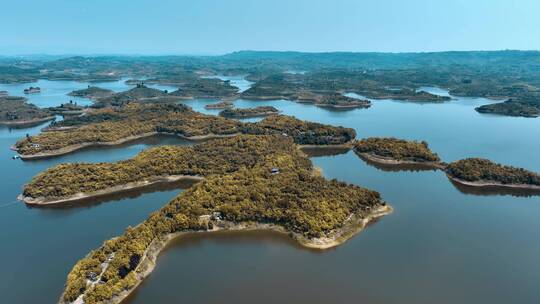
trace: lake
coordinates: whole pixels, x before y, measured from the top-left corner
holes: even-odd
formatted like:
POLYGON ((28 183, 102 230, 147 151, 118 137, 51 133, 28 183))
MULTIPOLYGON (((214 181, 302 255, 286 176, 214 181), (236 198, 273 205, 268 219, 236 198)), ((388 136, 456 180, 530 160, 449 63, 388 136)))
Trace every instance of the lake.
MULTIPOLYGON (((538 235, 540 231, 540 196, 477 195, 455 187, 440 171, 386 171, 367 164, 350 151, 341 155, 312 157, 315 166, 320 167, 327 178, 335 178, 379 191, 387 202, 394 207, 394 212, 384 217, 341 246, 325 251, 304 249, 285 236, 267 232, 200 234, 175 240, 159 258, 156 269, 129 299, 128 303, 214 303, 226 300, 242 303, 351 303, 538 303, 540 272, 538 235)), ((128 225, 136 225, 183 190, 167 187, 151 189, 71 208, 29 208, 15 200, 23 185, 34 175, 58 163, 81 161, 93 162, 114 161, 131 157, 146 147, 163 144, 194 144, 169 137, 154 138, 114 148, 84 150, 57 158, 25 162, 10 159, 13 154, 8 148, 26 133, 36 134, 40 127, 20 130, 0 129, 0 161, 1 167, 0 218, 3 270, 0 280, 0 293, 6 303, 51 303, 58 299, 68 272, 77 261, 105 240, 121 233, 128 225)), ((473 108, 494 101, 486 99, 455 97, 452 101, 439 104, 376 100, 370 109, 335 111, 288 101, 235 101, 237 107, 268 105, 301 119, 355 128, 359 138, 374 136, 393 136, 408 139, 424 140, 447 162, 467 157, 482 157, 540 172, 540 120, 479 114, 473 108)), ((204 110, 204 106, 216 100, 192 100, 184 102, 200 112, 215 114, 219 111, 204 110)), ((422 88, 442 94, 446 91, 436 88, 422 88)))
MULTIPOLYGON (((69 102, 71 100, 79 105, 87 106, 92 104, 91 99, 66 95, 75 90, 86 89, 89 85, 111 90, 115 92, 127 91, 136 85, 129 85, 124 82, 130 78, 125 77, 116 81, 100 82, 94 82, 90 83, 86 82, 68 81, 53 81, 41 79, 36 82, 28 83, 0 84, 0 91, 7 91, 12 96, 23 96, 28 98, 28 102, 42 108, 57 106, 63 103, 69 102), (30 86, 42 88, 40 93, 26 94, 23 93, 24 89, 29 88, 30 86)), ((173 91, 177 89, 176 87, 167 85, 151 84, 147 84, 148 87, 164 90, 173 91)))

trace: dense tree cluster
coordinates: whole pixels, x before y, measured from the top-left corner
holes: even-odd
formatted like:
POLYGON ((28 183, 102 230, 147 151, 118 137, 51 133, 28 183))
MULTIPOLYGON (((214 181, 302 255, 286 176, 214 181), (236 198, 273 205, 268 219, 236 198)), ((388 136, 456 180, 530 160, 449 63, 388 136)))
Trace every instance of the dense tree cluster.
POLYGON ((100 303, 110 299, 137 284, 137 274, 144 271, 146 266, 139 263, 152 243, 161 240, 170 233, 206 230, 212 227, 211 222, 201 220, 202 217, 219 212, 223 220, 235 223, 245 222, 270 223, 282 227, 300 237, 308 239, 325 236, 343 227, 351 215, 361 218, 371 215, 373 209, 385 205, 378 193, 355 186, 313 175, 311 164, 299 150, 292 151, 285 149, 268 156, 265 161, 251 168, 242 167, 238 171, 222 175, 213 175, 178 196, 138 226, 127 229, 123 235, 109 240, 77 263, 68 275, 63 301, 73 301, 82 294, 86 304, 100 303), (87 279, 91 273, 102 274, 100 282, 92 285, 87 283, 87 279), (279 168, 279 174, 272 173, 272 168, 279 168), (108 263, 108 267, 103 272, 102 263, 108 263))
POLYGON ((25 186, 23 195, 35 198, 40 197, 50 199, 68 197, 78 193, 88 193, 132 182, 140 182, 155 177, 176 175, 207 176, 214 174, 223 174, 236 171, 241 167, 251 168, 257 164, 263 163, 272 155, 278 153, 296 153, 292 139, 277 135, 257 136, 244 135, 235 137, 211 140, 194 146, 160 146, 143 151, 133 158, 113 163, 75 163, 61 164, 51 168, 34 177, 30 183, 25 186))
POLYGON ((109 96, 104 97, 97 99, 97 102, 92 106, 96 108, 100 108, 110 106, 122 106, 130 102, 135 101, 156 100, 160 98, 166 101, 171 101, 166 98, 169 96, 167 92, 160 90, 152 88, 147 87, 143 85, 138 85, 131 89, 126 91, 113 94, 109 96))
POLYGON ((449 175, 466 181, 477 182, 492 182, 505 184, 540 185, 540 174, 526 170, 526 169, 498 164, 486 159, 476 158, 469 158, 450 163, 446 169, 449 175))
POLYGON ((228 108, 220 112, 219 115, 224 117, 231 118, 242 118, 257 117, 273 115, 279 113, 279 110, 274 107, 270 106, 259 106, 254 108, 228 108))
POLYGON ((353 128, 336 127, 313 122, 303 121, 290 116, 280 115, 272 115, 256 123, 247 123, 243 125, 242 132, 248 134, 280 134, 292 137, 297 144, 306 145, 336 145, 348 143, 356 137, 356 132, 353 128))
POLYGON ((150 133, 170 133, 186 137, 213 135, 229 135, 240 133, 261 135, 262 134, 280 134, 284 133, 293 137, 296 143, 303 144, 342 144, 355 138, 355 130, 302 121, 292 117, 282 116, 270 117, 258 123, 244 123, 222 117, 203 114, 193 111, 185 105, 165 103, 161 104, 153 104, 129 103, 123 107, 115 109, 101 109, 82 116, 70 118, 65 121, 54 125, 53 127, 72 126, 79 126, 71 129, 45 132, 21 140, 16 143, 16 147, 21 154, 26 155, 53 151, 72 146, 97 143, 112 143, 150 133))
POLYGON ((420 142, 414 141, 410 141, 394 138, 384 138, 374 137, 357 141, 354 148, 357 153, 367 153, 386 158, 390 158, 394 160, 404 161, 427 162, 439 162, 440 160, 437 154, 431 151, 425 141, 420 142))
POLYGON ((492 114, 496 114, 512 116, 533 117, 540 117, 540 106, 537 101, 540 100, 540 93, 534 101, 530 101, 521 99, 514 98, 509 99, 506 101, 498 103, 484 105, 476 108, 476 112, 477 111, 481 113, 492 114))

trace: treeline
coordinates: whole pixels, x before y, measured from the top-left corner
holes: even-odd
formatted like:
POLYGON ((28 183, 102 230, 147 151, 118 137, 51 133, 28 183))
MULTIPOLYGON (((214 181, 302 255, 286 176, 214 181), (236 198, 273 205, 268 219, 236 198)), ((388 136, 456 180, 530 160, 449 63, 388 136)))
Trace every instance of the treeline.
POLYGON ((153 177, 177 175, 204 176, 215 174, 224 174, 236 171, 242 167, 251 168, 258 164, 265 163, 267 158, 275 154, 284 153, 295 154, 296 149, 291 138, 273 135, 261 136, 244 135, 230 138, 216 139, 193 146, 162 146, 148 149, 138 154, 134 158, 113 163, 75 163, 61 164, 46 170, 35 177, 24 187, 23 196, 38 198, 55 199, 68 197, 78 193, 89 193, 133 182, 140 182, 153 177))
POLYGON ((272 223, 306 238, 322 237, 342 227, 351 214, 363 219, 372 213, 374 208, 384 205, 378 193, 334 180, 330 181, 312 175, 310 161, 297 150, 277 151, 252 168, 242 168, 237 171, 223 175, 213 175, 178 196, 138 226, 128 228, 123 235, 109 240, 77 263, 69 274, 62 300, 70 303, 82 294, 86 304, 101 303, 134 286, 137 282, 137 273, 144 271, 144 266, 139 264, 145 253, 153 241, 158 241, 170 233, 206 230, 212 228, 212 221, 204 220, 205 216, 218 212, 222 219, 236 223, 245 222, 272 223), (87 284, 87 279, 93 273, 102 273, 101 263, 109 263, 100 280, 93 285, 87 284), (272 168, 279 168, 279 174, 272 173, 272 168))
POLYGON ((243 118, 256 117, 273 115, 279 113, 279 110, 274 107, 270 106, 259 106, 254 108, 228 108, 220 112, 219 115, 223 117, 232 118, 243 118))
POLYGON ((450 163, 447 167, 446 170, 449 175, 466 181, 477 182, 493 182, 505 184, 540 185, 540 174, 526 170, 526 169, 498 164, 486 159, 478 158, 469 158, 450 163))
POLYGON ((351 129, 337 127, 302 121, 292 117, 282 116, 270 117, 258 123, 244 123, 226 118, 198 113, 183 105, 173 104, 150 104, 130 103, 121 108, 100 110, 95 113, 69 119, 53 126, 80 126, 72 129, 43 132, 35 136, 25 138, 15 143, 20 154, 27 155, 58 150, 63 148, 80 144, 97 143, 111 143, 128 138, 156 132, 169 133, 189 137, 211 135, 229 135, 239 133, 263 135, 264 134, 285 134, 294 138, 296 143, 303 144, 341 144, 354 139, 356 133, 351 129))
POLYGON ((364 153, 373 154, 373 155, 400 161, 431 162, 440 162, 440 157, 429 149, 427 142, 410 141, 394 138, 384 138, 374 137, 360 140, 356 142, 354 148, 357 153, 364 153))

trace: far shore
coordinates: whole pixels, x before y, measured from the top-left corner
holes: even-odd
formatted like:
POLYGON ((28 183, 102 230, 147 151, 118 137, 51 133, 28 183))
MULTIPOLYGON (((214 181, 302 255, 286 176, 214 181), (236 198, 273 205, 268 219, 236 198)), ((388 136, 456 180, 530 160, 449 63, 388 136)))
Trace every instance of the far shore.
POLYGON ((167 176, 157 176, 148 178, 144 181, 132 182, 107 188, 105 189, 89 193, 83 193, 81 192, 68 197, 50 200, 46 198, 37 198, 27 197, 21 194, 16 198, 22 201, 28 205, 41 206, 59 204, 74 202, 91 198, 95 198, 108 195, 145 187, 160 183, 171 183, 183 180, 188 180, 199 181, 205 179, 201 176, 195 175, 171 175, 167 176))
MULTIPOLYGON (((206 232, 227 231, 260 231, 267 230, 289 235, 301 245, 307 248, 324 250, 338 246, 342 244, 363 230, 371 222, 385 215, 390 214, 393 210, 391 206, 383 205, 373 211, 366 218, 358 217, 354 214, 349 215, 341 228, 331 232, 326 237, 316 238, 307 238, 302 235, 287 230, 281 226, 273 224, 264 224, 253 222, 245 222, 235 223, 227 221, 217 220, 211 220, 212 225, 212 229, 200 231, 192 231, 171 233, 162 237, 153 240, 143 254, 139 263, 135 269, 137 280, 136 284, 107 301, 107 303, 112 304, 120 303, 128 297, 143 281, 147 277, 151 274, 155 267, 159 254, 175 239, 186 234, 206 232)), ((59 303, 66 304, 60 297, 59 303)), ((82 300, 82 295, 78 297, 82 300)))
POLYGON ((494 187, 514 189, 535 190, 540 190, 540 185, 520 184, 503 184, 503 183, 484 180, 476 181, 468 181, 455 177, 454 177, 447 173, 447 177, 451 180, 459 184, 481 188, 483 187, 487 188, 494 187))

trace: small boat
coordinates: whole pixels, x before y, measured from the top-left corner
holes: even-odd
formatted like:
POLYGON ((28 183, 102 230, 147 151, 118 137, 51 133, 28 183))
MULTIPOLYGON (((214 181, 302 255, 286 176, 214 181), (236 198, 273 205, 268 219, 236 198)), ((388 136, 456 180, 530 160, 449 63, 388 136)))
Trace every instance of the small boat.
POLYGON ((19 155, 16 155, 12 156, 12 158, 13 160, 20 159, 20 156, 19 155))

